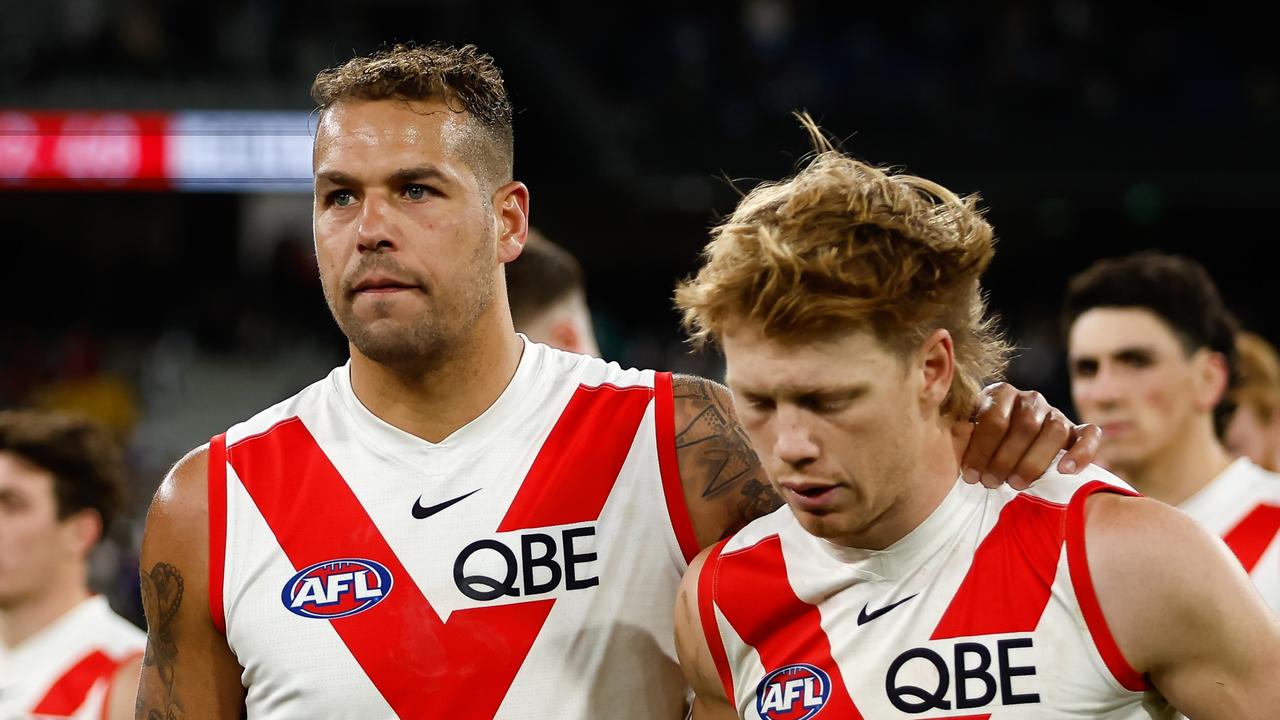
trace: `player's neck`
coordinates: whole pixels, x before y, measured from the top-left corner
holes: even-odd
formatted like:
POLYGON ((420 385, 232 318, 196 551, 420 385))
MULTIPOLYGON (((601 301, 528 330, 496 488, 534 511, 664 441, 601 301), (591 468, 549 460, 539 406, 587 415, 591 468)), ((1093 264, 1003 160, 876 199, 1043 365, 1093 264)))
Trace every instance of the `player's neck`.
POLYGON ((1200 417, 1189 423, 1185 431, 1176 436, 1146 462, 1128 467, 1117 466, 1119 473, 1138 490, 1147 496, 1170 505, 1179 505, 1200 491, 1230 465, 1232 458, 1219 441, 1214 433, 1211 417, 1200 417))
POLYGON ((523 342, 514 332, 504 304, 500 312, 486 313, 458 346, 450 349, 450 358, 428 372, 403 372, 371 360, 352 347, 351 382, 356 396, 372 413, 393 426, 431 442, 440 442, 457 430, 478 417, 496 401, 512 380, 523 351, 523 342))
POLYGON ((1272 472, 1280 472, 1280 444, 1275 447, 1271 448, 1263 465, 1267 469, 1272 472))
POLYGON ((32 596, 10 606, 0 608, 0 643, 9 648, 14 648, 52 624, 91 595, 87 587, 87 568, 76 579, 74 571, 67 577, 44 586, 40 594, 32 596))
MULTIPOLYGON (((1280 417, 1273 417, 1266 426, 1267 440, 1265 446, 1266 450, 1261 465, 1272 472, 1280 472, 1280 417)), ((1280 408, 1274 413, 1280 416, 1280 408)))

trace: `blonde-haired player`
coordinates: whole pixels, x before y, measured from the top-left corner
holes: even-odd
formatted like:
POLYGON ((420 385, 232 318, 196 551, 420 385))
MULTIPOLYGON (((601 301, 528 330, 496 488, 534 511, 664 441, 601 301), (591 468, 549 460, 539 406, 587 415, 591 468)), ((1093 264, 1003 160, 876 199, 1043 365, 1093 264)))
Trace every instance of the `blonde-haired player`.
POLYGON ((1241 331, 1236 338, 1239 384, 1230 394, 1235 407, 1224 433, 1224 441, 1229 450, 1246 457, 1258 465, 1272 472, 1280 471, 1280 355, 1266 339, 1254 333, 1241 331))
POLYGON ((982 377, 999 369, 1005 350, 986 315, 978 279, 992 258, 992 231, 975 204, 926 179, 887 173, 834 151, 810 124, 821 151, 792 179, 756 188, 715 232, 697 277, 680 288, 676 298, 695 337, 721 344, 737 410, 771 481, 788 505, 701 554, 686 573, 677 607, 677 648, 696 695, 695 719, 976 717, 1149 719, 1171 713, 1154 690, 1196 718, 1271 718, 1280 698, 1280 627, 1220 543, 1178 511, 1135 495, 1120 480, 1091 465, 1075 476, 1049 471, 1023 493, 962 483, 953 445, 956 426, 967 418, 982 377))

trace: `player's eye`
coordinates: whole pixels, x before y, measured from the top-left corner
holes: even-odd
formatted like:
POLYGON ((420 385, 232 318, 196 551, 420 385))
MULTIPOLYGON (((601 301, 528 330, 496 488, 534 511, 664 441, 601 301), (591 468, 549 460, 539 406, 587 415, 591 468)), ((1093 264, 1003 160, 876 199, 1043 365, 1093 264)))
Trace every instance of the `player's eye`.
POLYGON ((339 207, 346 207, 354 203, 355 199, 354 193, 349 190, 342 189, 332 192, 326 197, 329 204, 339 207))
POLYGON ((439 193, 429 186, 418 184, 407 184, 404 188, 402 192, 407 199, 416 201, 425 199, 430 196, 439 195, 439 193))
POLYGON ((1071 374, 1077 378, 1089 378, 1096 375, 1098 366, 1096 362, 1089 360, 1079 360, 1070 364, 1071 374))

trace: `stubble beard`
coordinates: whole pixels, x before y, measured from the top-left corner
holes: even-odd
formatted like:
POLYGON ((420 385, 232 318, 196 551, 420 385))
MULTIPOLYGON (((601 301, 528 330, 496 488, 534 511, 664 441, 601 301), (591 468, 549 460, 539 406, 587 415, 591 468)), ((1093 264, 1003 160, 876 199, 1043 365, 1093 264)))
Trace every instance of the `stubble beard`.
POLYGON ((356 316, 351 297, 344 291, 340 302, 336 302, 331 291, 325 287, 326 299, 337 324, 354 348, 364 356, 401 374, 426 374, 444 365, 458 354, 479 317, 493 304, 495 293, 493 274, 485 267, 483 249, 474 256, 465 272, 471 282, 458 283, 458 298, 454 303, 430 290, 416 290, 425 293, 434 301, 422 307, 419 313, 403 321, 392 320, 388 308, 380 306, 391 301, 375 301, 372 320, 356 316))

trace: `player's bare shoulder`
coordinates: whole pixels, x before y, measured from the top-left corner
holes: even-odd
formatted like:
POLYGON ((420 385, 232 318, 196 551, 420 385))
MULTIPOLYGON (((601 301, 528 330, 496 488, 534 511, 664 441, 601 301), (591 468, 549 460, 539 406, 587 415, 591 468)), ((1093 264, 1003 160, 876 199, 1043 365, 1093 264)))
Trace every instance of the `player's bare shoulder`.
POLYGON ((720 384, 697 376, 675 375, 673 379, 675 441, 681 479, 699 543, 704 547, 751 521, 780 507, 781 501, 771 488, 761 464, 737 418, 730 389, 720 384))
MULTIPOLYGON (((1193 556, 1211 565, 1232 560, 1226 548, 1191 518, 1177 509, 1150 498, 1109 493, 1096 493, 1085 501, 1085 539, 1089 570, 1104 604, 1109 597, 1123 597, 1136 590, 1146 594, 1171 581, 1174 587, 1186 585, 1195 579, 1196 563, 1188 562, 1193 556)), ((1151 617, 1142 609, 1141 617, 1151 617)))
POLYGON ((161 541, 166 549, 186 555, 188 551, 196 551, 197 557, 204 557, 207 565, 208 479, 209 445, 205 444, 190 451, 170 469, 154 494, 147 516, 146 538, 154 542, 161 541))
POLYGON ((1122 654, 1137 671, 1147 674, 1173 705, 1191 717, 1268 718, 1280 696, 1273 680, 1280 663, 1280 620, 1271 614, 1226 545, 1181 511, 1150 498, 1100 494, 1089 498, 1085 509, 1088 567, 1101 611, 1122 654))

